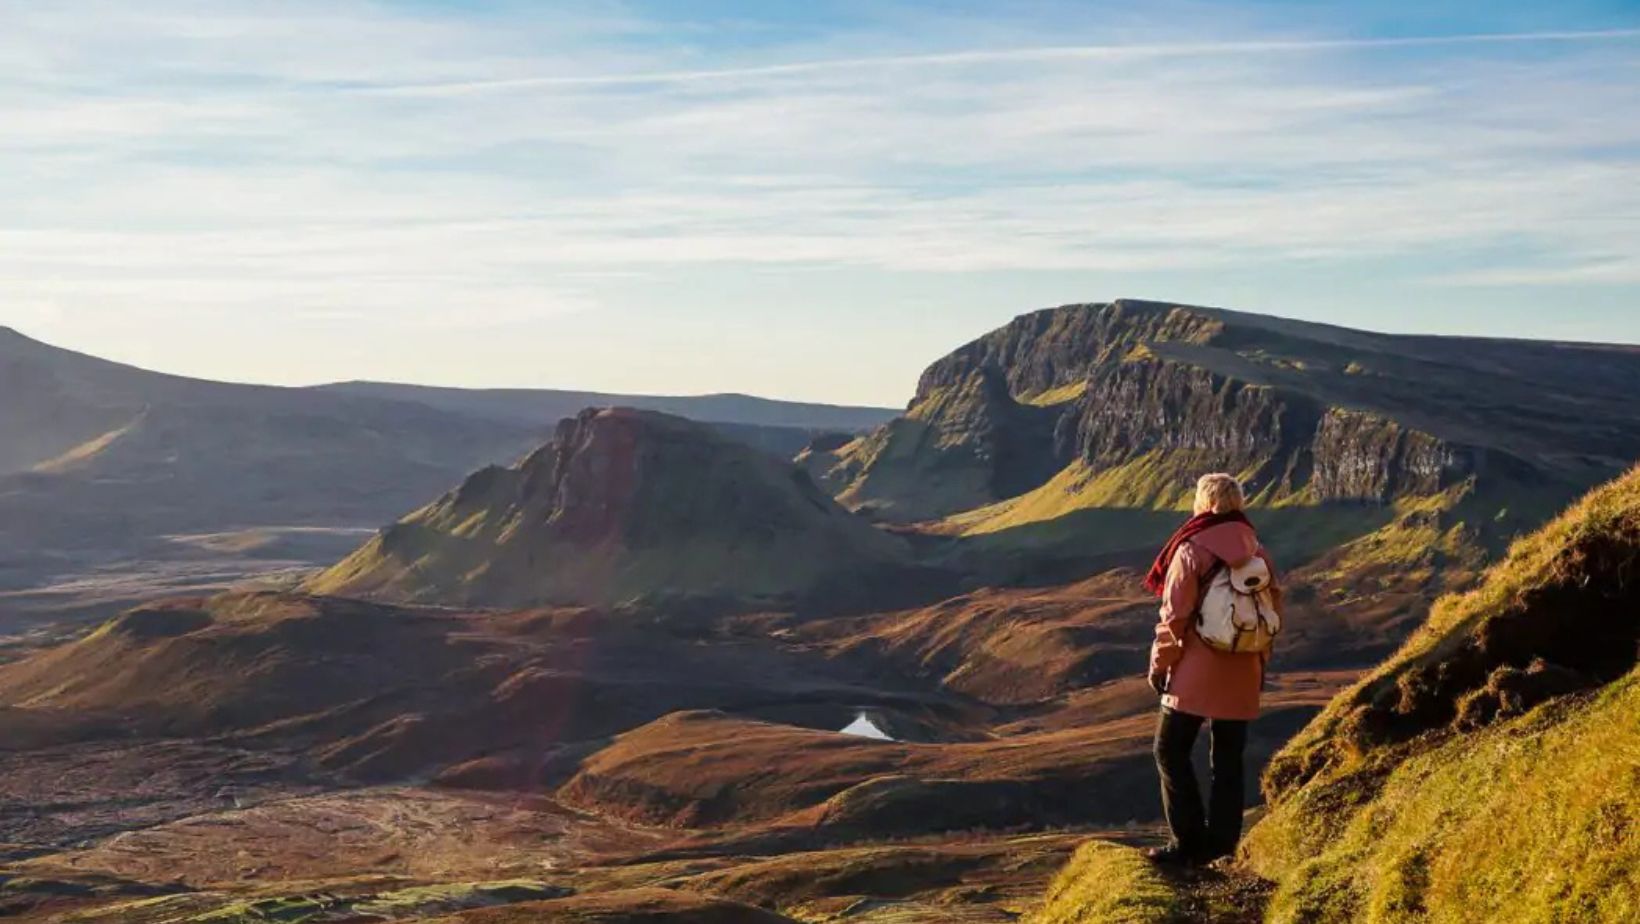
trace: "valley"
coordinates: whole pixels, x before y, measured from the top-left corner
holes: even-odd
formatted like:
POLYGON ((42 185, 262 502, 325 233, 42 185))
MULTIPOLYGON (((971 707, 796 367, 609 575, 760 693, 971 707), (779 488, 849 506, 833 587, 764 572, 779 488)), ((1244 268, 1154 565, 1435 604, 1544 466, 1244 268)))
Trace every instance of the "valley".
MULTIPOLYGON (((872 924, 1102 920, 1088 909, 1137 901, 1134 921, 1220 919, 1347 920, 1384 894, 1363 860, 1414 878, 1419 860, 1374 843, 1351 806, 1394 790, 1415 803, 1420 754, 1510 722, 1551 737, 1614 708, 1632 668, 1632 474, 1640 449, 1640 348, 1378 335, 1216 309, 1129 300, 1034 311, 933 363, 903 415, 718 396, 559 409, 560 395, 350 384, 307 390, 197 383, 101 362, 0 332, 0 554, 0 914, 25 922, 508 921, 872 924), (1207 470, 1236 472, 1287 584, 1288 619, 1249 754, 1267 773, 1246 862, 1228 880, 1179 884, 1134 861, 1160 819, 1152 750, 1156 702, 1143 677, 1157 609, 1140 576, 1207 470), (1559 606, 1596 613, 1605 661, 1540 626, 1559 606), (1567 503, 1608 481, 1617 485, 1548 529, 1567 503)), ((1619 842, 1603 869, 1621 866, 1631 802, 1587 816, 1619 842)), ((1497 834, 1473 819, 1463 837, 1497 834)))
POLYGON ((0 326, 0 636, 46 632, 66 621, 80 625, 164 593, 224 589, 251 578, 282 585, 338 560, 389 521, 486 465, 511 463, 544 441, 560 418, 597 402, 660 407, 702 420, 758 450, 788 458, 818 433, 863 430, 893 415, 890 410, 803 404, 732 395, 668 398, 526 389, 502 390, 423 389, 382 383, 348 383, 310 388, 281 388, 195 380, 131 367, 49 345, 0 326))

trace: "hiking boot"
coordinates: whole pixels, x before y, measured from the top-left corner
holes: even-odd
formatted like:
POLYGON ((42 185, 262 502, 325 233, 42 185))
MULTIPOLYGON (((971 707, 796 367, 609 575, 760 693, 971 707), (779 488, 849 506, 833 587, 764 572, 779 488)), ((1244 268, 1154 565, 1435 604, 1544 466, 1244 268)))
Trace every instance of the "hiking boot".
POLYGON ((1146 851, 1146 857, 1152 862, 1160 866, 1186 867, 1200 865, 1203 861, 1199 854, 1184 850, 1180 845, 1171 845, 1160 848, 1152 848, 1146 851))
POLYGON ((1233 861, 1236 853, 1235 848, 1224 849, 1220 848, 1210 848, 1197 856, 1197 862, 1203 865, 1217 864, 1221 861, 1233 861))

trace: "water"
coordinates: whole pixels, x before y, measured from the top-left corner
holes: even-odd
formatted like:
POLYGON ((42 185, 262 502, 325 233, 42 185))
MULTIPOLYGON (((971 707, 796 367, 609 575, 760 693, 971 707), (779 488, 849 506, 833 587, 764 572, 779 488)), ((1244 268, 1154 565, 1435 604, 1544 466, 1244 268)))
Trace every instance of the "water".
POLYGON ((860 711, 852 723, 840 730, 842 734, 887 741, 895 740, 878 726, 866 713, 860 711))

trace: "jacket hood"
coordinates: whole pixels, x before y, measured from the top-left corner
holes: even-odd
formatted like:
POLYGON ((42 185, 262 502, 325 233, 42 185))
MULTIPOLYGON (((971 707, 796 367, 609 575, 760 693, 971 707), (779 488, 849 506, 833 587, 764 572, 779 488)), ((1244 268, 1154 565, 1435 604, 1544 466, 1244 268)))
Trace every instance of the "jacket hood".
POLYGON ((1254 530, 1246 524, 1231 522, 1212 527, 1193 537, 1191 541, 1233 567, 1239 567, 1257 554, 1260 548, 1260 543, 1254 530))

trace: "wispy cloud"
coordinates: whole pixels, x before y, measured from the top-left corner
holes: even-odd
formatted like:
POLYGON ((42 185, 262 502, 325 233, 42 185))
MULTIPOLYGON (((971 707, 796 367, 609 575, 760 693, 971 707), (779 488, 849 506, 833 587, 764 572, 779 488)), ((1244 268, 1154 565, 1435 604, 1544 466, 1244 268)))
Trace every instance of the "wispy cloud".
POLYGON ((555 87, 641 86, 659 84, 728 81, 821 74, 826 72, 998 64, 1034 64, 1075 61, 1110 61, 1325 52, 1331 51, 1430 48, 1449 46, 1603 42, 1640 39, 1640 29, 1482 33, 1401 37, 1054 46, 971 50, 934 53, 844 58, 729 68, 610 74, 537 76, 359 87, 354 91, 367 94, 444 95, 555 87))
POLYGON ((923 274, 1070 272, 1107 275, 1260 271, 1275 277, 1371 259, 1443 287, 1557 284, 1640 285, 1640 121, 1640 28, 1385 37, 1274 34, 1244 23, 1177 33, 1162 19, 1120 36, 974 19, 931 26, 922 44, 887 29, 716 50, 616 3, 515 7, 469 15, 360 3, 120 3, 0 4, 0 304, 49 305, 52 318, 147 312, 179 318, 264 311, 343 325, 368 318, 424 326, 433 318, 558 318, 621 303, 634 277, 699 287, 751 267, 923 274), (1483 262, 1503 252, 1523 256, 1505 268, 1483 262))

